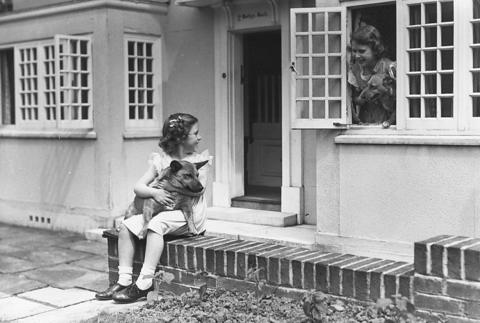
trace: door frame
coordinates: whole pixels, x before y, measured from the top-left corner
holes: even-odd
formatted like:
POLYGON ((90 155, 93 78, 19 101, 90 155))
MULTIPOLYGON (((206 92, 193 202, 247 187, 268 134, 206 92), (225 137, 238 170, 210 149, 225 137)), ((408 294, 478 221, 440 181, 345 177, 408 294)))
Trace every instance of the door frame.
POLYGON ((297 214, 297 223, 301 224, 304 220, 302 152, 302 139, 301 130, 291 130, 290 111, 290 91, 292 74, 289 68, 290 64, 290 8, 288 2, 280 1, 275 11, 276 16, 271 25, 240 30, 234 28, 233 17, 230 6, 226 5, 214 10, 214 59, 215 113, 215 179, 213 183, 213 206, 231 207, 231 197, 244 195, 244 138, 243 89, 239 62, 243 62, 243 54, 242 33, 260 31, 281 30, 282 92, 282 173, 281 206, 282 212, 292 212, 297 214))

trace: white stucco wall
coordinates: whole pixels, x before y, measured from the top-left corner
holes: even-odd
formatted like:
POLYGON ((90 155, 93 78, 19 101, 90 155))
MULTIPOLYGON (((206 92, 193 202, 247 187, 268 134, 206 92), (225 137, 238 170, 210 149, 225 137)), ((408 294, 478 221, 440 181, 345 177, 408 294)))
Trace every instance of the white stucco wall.
POLYGON ((377 256, 390 252, 397 256, 407 258, 412 256, 413 243, 436 235, 447 234, 479 237, 479 213, 480 169, 477 162, 480 157, 480 148, 465 146, 336 144, 334 140, 339 131, 317 131, 317 150, 316 165, 317 227, 319 242, 339 246, 345 251, 368 254, 374 253, 373 248, 378 248, 377 256))

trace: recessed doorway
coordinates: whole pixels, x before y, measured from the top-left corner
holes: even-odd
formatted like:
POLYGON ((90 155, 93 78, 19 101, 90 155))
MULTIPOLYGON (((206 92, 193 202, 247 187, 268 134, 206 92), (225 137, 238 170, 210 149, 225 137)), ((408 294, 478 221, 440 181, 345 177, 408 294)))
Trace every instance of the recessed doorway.
POLYGON ((280 211, 281 203, 282 162, 281 113, 281 35, 280 30, 272 31, 248 33, 242 35, 243 43, 243 56, 242 73, 244 112, 244 185, 245 196, 232 198, 232 206, 269 210, 280 211))

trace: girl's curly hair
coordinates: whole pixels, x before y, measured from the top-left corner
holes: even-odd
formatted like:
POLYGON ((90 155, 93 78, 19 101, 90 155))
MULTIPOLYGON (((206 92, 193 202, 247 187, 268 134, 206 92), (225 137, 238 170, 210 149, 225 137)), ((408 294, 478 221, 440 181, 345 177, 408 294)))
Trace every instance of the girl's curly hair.
POLYGON ((357 43, 362 45, 366 45, 370 47, 377 58, 382 58, 387 54, 385 46, 383 44, 381 35, 377 28, 371 25, 363 25, 354 31, 351 37, 351 42, 355 41, 357 43))
POLYGON ((184 113, 176 113, 169 116, 165 121, 163 126, 162 135, 160 138, 159 145, 164 151, 166 153, 170 155, 176 152, 179 146, 188 136, 193 125, 198 123, 198 119, 190 114, 184 113))

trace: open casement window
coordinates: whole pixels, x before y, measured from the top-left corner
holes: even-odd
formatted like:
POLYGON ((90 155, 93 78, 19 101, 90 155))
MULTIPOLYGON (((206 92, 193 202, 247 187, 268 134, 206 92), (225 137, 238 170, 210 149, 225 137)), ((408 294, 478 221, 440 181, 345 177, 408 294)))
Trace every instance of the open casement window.
POLYGON ((15 125, 24 128, 48 129, 63 128, 93 128, 91 54, 91 40, 86 37, 80 37, 57 35, 53 41, 33 42, 15 46, 14 54, 15 102, 15 125))
POLYGON ((125 116, 127 128, 158 129, 161 124, 161 61, 160 38, 133 36, 125 39, 125 78, 127 83, 126 98, 127 103, 125 116))
POLYGON ((55 35, 55 83, 59 86, 55 96, 56 104, 56 119, 59 128, 93 128, 93 122, 92 95, 91 40, 87 37, 83 37, 60 35, 55 35))
POLYGON ((300 8, 291 10, 291 43, 292 97, 292 128, 307 129, 335 128, 335 123, 347 123, 346 88, 346 16, 344 7, 327 7, 325 8, 300 8))

